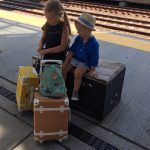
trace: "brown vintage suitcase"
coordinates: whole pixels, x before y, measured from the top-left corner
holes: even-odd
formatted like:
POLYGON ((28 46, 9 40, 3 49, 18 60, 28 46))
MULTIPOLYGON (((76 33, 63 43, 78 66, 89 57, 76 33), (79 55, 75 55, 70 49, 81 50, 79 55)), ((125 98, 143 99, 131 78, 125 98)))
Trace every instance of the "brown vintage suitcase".
POLYGON ((69 108, 69 99, 67 98, 58 98, 60 99, 46 97, 42 96, 38 93, 36 92, 34 96, 34 137, 35 141, 39 141, 41 144, 43 141, 52 140, 57 140, 61 141, 65 139, 67 139, 68 133, 68 125, 70 109, 69 108))

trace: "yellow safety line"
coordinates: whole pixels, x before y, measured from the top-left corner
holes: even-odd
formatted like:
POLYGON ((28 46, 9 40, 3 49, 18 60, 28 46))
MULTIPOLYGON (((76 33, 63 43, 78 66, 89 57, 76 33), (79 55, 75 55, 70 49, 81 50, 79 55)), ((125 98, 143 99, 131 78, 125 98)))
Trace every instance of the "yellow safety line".
POLYGON ((27 15, 24 13, 19 12, 19 13, 14 11, 10 11, 0 10, 0 17, 6 19, 11 20, 13 21, 22 23, 31 25, 35 26, 40 27, 44 24, 45 20, 44 16, 43 18, 38 16, 31 15, 27 15))
POLYGON ((126 37, 119 35, 107 33, 97 32, 95 32, 94 35, 100 40, 108 42, 117 44, 129 47, 138 49, 146 51, 149 51, 150 53, 150 41, 146 41, 142 40, 129 37, 126 37))
MULTIPOLYGON (((150 51, 150 42, 138 39, 127 37, 126 37, 119 35, 104 32, 100 32, 100 31, 98 32, 94 32, 95 37, 99 40, 105 41, 108 42, 125 46, 142 50, 146 51, 150 51)), ((41 27, 45 22, 46 21, 44 17, 41 17, 33 15, 27 15, 23 13, 19 13, 14 11, 10 11, 0 10, 0 18, 2 18, 14 21, 39 27, 41 27)), ((77 33, 76 32, 75 28, 73 24, 71 24, 71 28, 73 33, 77 33)))

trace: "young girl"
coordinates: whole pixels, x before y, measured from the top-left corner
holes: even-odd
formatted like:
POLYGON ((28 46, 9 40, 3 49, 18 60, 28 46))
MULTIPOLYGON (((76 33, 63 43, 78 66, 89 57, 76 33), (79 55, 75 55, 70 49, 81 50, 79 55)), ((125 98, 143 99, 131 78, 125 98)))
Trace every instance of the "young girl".
POLYGON ((39 46, 37 50, 43 57, 44 55, 43 59, 47 59, 60 60, 64 61, 65 59, 66 54, 66 50, 68 46, 69 42, 69 34, 71 34, 70 26, 69 23, 67 15, 60 1, 58 0, 49 0, 46 5, 44 10, 45 16, 47 20, 44 26, 42 27, 43 31, 42 37, 39 43, 39 46))
POLYGON ((94 29, 95 23, 96 21, 94 17, 87 13, 83 13, 82 15, 78 17, 75 21, 75 25, 78 33, 79 35, 76 37, 74 42, 70 48, 69 52, 66 59, 64 63, 64 67, 65 65, 63 72, 64 79, 66 78, 67 72, 73 68, 74 67, 76 67, 74 75, 74 88, 72 96, 72 100, 78 100, 78 91, 80 87, 83 74, 84 75, 88 70, 89 75, 92 77, 94 77, 95 73, 95 69, 97 65, 98 67, 99 53, 99 44, 95 37, 92 35, 92 31, 96 29, 94 29))

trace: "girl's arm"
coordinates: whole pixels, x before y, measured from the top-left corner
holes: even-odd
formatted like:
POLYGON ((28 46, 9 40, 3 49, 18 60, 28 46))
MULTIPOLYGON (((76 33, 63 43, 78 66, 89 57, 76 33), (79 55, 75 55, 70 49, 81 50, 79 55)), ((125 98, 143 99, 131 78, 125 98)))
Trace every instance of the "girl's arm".
POLYGON ((42 36, 39 42, 37 50, 40 54, 40 50, 42 50, 45 43, 45 34, 46 36, 45 31, 43 31, 42 36))
POLYGON ((62 35, 61 40, 61 44, 55 47, 41 50, 40 53, 43 55, 50 53, 55 53, 59 52, 64 51, 64 48, 65 50, 68 45, 69 37, 69 30, 68 26, 63 26, 62 35))
POLYGON ((43 31, 42 36, 39 42, 39 47, 40 45, 44 46, 45 42, 45 38, 46 34, 45 31, 43 31))

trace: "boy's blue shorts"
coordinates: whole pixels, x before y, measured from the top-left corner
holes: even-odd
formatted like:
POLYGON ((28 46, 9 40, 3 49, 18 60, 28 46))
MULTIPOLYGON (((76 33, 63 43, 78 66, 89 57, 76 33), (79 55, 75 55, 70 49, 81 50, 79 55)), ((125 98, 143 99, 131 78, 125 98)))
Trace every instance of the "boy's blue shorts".
POLYGON ((85 68, 85 69, 89 70, 89 67, 84 63, 74 58, 72 58, 70 63, 71 63, 72 66, 85 68))

